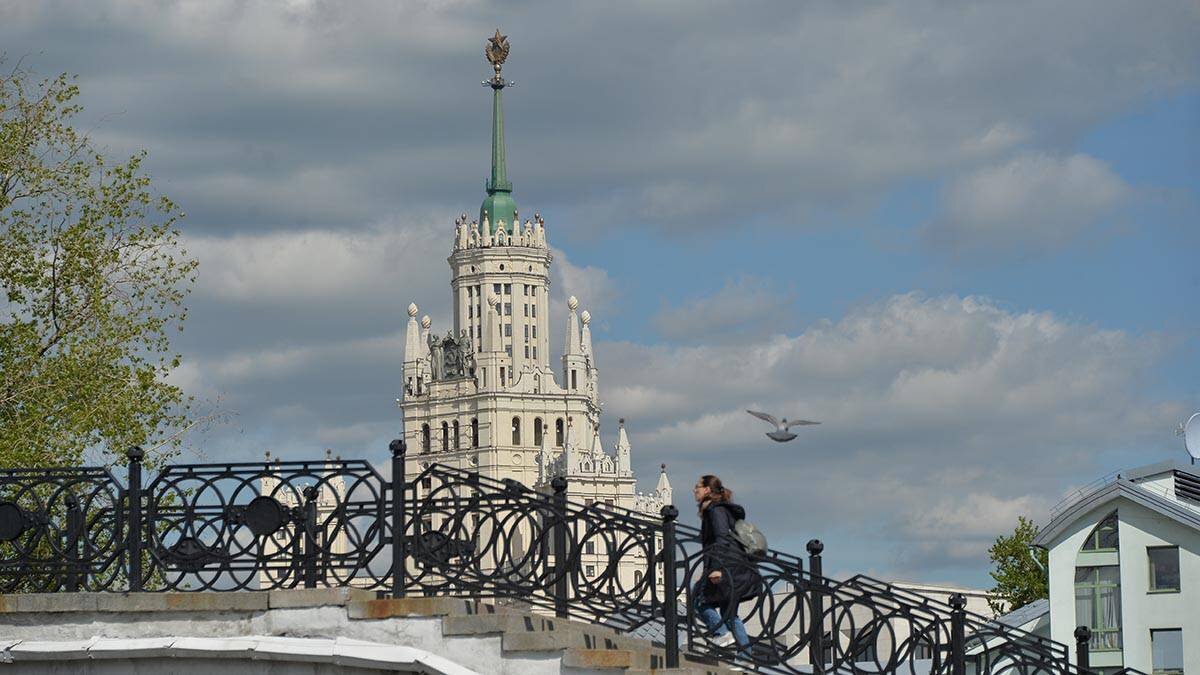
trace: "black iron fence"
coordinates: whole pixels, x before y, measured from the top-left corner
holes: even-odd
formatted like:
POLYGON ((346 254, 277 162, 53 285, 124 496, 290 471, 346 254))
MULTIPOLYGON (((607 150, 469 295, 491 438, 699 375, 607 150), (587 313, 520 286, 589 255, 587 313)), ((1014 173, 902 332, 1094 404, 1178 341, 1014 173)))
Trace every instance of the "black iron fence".
POLYGON ((411 479, 405 476, 405 444, 394 440, 389 478, 361 460, 170 465, 145 480, 140 449, 130 449, 125 486, 103 468, 0 469, 0 592, 250 590, 351 585, 389 595, 448 595, 520 601, 535 611, 582 619, 653 640, 664 648, 668 667, 678 665, 681 650, 766 673, 1034 674, 1087 674, 1087 636, 1079 640, 1074 664, 1065 646, 967 611, 962 595, 945 603, 863 576, 836 581, 822 575, 823 545, 809 541, 807 559, 775 551, 719 564, 725 578, 754 578, 755 590, 743 600, 733 597, 717 608, 723 620, 741 619, 749 643, 721 645, 699 617, 708 572, 698 530, 675 523, 677 509, 667 505, 658 518, 602 504, 582 505, 566 500, 566 480, 556 478, 549 493, 435 464, 411 479))

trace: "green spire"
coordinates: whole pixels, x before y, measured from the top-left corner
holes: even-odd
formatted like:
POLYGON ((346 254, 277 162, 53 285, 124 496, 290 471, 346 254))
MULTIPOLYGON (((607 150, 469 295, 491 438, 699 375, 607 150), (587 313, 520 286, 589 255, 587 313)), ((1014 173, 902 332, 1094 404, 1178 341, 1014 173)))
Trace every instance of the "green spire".
POLYGON ((511 84, 500 75, 501 67, 508 54, 509 46, 506 38, 497 30, 485 48, 485 54, 495 70, 494 77, 483 83, 493 89, 491 176, 486 185, 487 195, 481 207, 479 223, 482 227, 486 215, 492 234, 496 231, 497 220, 504 220, 508 233, 513 234, 520 232, 515 223, 517 210, 515 202, 511 196, 512 184, 507 179, 503 121, 502 89, 511 84))

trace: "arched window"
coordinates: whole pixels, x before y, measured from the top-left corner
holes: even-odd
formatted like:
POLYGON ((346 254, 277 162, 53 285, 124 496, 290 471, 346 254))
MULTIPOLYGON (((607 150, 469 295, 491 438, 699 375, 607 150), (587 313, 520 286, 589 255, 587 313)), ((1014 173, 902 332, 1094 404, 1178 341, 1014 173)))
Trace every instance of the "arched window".
POLYGON ((1114 511, 1103 518, 1090 532, 1077 555, 1074 586, 1075 594, 1076 623, 1088 627, 1091 631, 1090 648, 1096 650, 1121 650, 1122 639, 1120 565, 1116 562, 1119 555, 1118 514, 1114 511))
POLYGON ((431 432, 429 424, 423 424, 422 427, 421 452, 426 453, 430 452, 431 440, 431 432))
POLYGON ((443 421, 441 425, 441 447, 442 451, 447 451, 449 448, 449 426, 447 422, 443 421))
POLYGON ((471 440, 473 448, 478 448, 480 443, 479 438, 479 423, 477 418, 472 418, 471 423, 471 440))
POLYGON ((562 418, 557 418, 555 425, 555 446, 560 447, 564 445, 564 422, 562 418))
POLYGON ((458 420, 454 420, 452 424, 453 430, 453 449, 457 450, 461 448, 460 433, 460 424, 458 420))
POLYGON ((1119 545, 1117 512, 1115 511, 1108 515, 1094 528, 1081 548, 1082 551, 1096 551, 1119 550, 1119 545))
POLYGON ((521 442, 520 417, 514 416, 512 419, 512 444, 515 446, 519 446, 521 442))
POLYGON ((535 418, 534 423, 534 430, 533 445, 537 447, 541 446, 543 442, 543 423, 541 418, 535 418))

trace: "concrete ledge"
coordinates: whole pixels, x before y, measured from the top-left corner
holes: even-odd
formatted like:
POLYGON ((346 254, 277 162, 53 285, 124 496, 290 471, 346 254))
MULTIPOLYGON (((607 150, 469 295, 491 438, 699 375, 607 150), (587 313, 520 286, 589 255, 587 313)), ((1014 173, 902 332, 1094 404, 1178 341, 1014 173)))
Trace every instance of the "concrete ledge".
POLYGON ((350 602, 347 607, 349 619, 383 619, 395 617, 409 617, 418 616, 429 617, 459 615, 470 613, 473 602, 462 598, 436 597, 414 597, 410 598, 392 598, 350 602))
POLYGON ((278 589, 267 591, 268 597, 268 608, 272 609, 283 608, 299 608, 323 606, 345 606, 354 602, 365 602, 375 599, 374 591, 344 587, 333 587, 331 588, 297 589, 278 589))
POLYGON ((12 613, 121 612, 207 611, 245 611, 264 610, 268 608, 267 592, 163 592, 159 593, 61 593, 0 595, 0 613, 12 613))
POLYGON ((591 649, 573 648, 565 651, 562 658, 562 665, 567 667, 590 668, 630 669, 635 665, 635 652, 628 650, 606 649, 591 649))
POLYGON ((123 639, 95 638, 85 641, 23 641, 4 649, 4 660, 11 662, 32 661, 71 661, 97 658, 148 659, 165 657, 223 659, 229 658, 260 659, 306 663, 324 663, 380 670, 428 673, 439 675, 479 675, 478 673, 423 650, 343 638, 331 639, 300 639, 269 636, 248 636, 240 638, 214 638, 180 637, 148 639, 123 639))

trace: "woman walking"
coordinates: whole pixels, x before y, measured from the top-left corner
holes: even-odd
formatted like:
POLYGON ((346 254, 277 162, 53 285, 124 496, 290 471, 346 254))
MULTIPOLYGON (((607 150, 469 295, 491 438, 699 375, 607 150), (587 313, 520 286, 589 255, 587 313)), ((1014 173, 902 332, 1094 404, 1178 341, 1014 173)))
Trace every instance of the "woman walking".
POLYGON ((757 597, 762 581, 754 565, 733 535, 734 522, 745 518, 745 509, 732 502, 733 494, 716 475, 703 475, 692 490, 701 518, 701 542, 704 548, 703 575, 694 587, 694 604, 710 633, 711 638, 719 647, 728 647, 736 641, 740 656, 748 657, 749 640, 743 623, 738 614, 738 603, 757 597))

